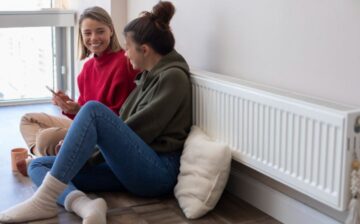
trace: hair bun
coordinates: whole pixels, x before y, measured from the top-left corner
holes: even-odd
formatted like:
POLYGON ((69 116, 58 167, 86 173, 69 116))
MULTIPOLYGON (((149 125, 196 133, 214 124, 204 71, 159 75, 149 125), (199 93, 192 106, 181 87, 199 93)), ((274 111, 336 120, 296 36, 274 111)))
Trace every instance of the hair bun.
POLYGON ((158 20, 167 25, 169 25, 170 21, 172 18, 175 12, 175 8, 173 4, 171 2, 165 1, 161 1, 153 7, 152 12, 153 16, 158 20))
POLYGON ((171 52, 174 48, 175 43, 175 39, 171 30, 169 23, 175 12, 175 8, 172 3, 168 2, 163 2, 159 1, 153 8, 151 12, 144 11, 140 14, 138 18, 134 19, 125 26, 124 31, 125 37, 130 38, 138 45, 146 44, 149 46, 161 55, 165 55, 171 52))

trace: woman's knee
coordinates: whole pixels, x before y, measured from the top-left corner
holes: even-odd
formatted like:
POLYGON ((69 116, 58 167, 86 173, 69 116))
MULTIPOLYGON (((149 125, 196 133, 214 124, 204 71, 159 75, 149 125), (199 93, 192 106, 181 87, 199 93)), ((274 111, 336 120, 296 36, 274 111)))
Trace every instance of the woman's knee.
POLYGON ((22 116, 20 121, 20 125, 25 125, 33 123, 35 123, 39 120, 45 119, 44 118, 44 116, 47 116, 43 113, 27 113, 22 116))
POLYGON ((67 129, 63 128, 56 127, 52 128, 48 128, 41 131, 40 131, 36 137, 36 145, 38 150, 41 155, 55 155, 55 148, 57 144, 58 144, 60 140, 64 139, 65 136, 67 132, 67 129))
POLYGON ((95 116, 105 109, 108 109, 105 105, 97 101, 89 101, 82 106, 80 111, 79 111, 78 115, 83 116, 90 115, 91 117, 95 116), (80 115, 83 114, 85 115, 80 115))
POLYGON ((21 118, 21 122, 30 122, 35 119, 36 119, 37 116, 39 116, 39 113, 25 113, 21 118))
POLYGON ((23 132, 25 127, 29 125, 32 125, 33 123, 33 117, 34 113, 27 113, 23 115, 20 120, 20 125, 19 125, 21 133, 22 132, 23 132))
POLYGON ((94 111, 98 110, 99 107, 103 107, 103 104, 97 101, 88 101, 87 104, 86 102, 82 108, 84 110, 96 110, 94 111))
POLYGON ((30 119, 31 113, 28 113, 24 114, 21 118, 20 122, 20 126, 30 123, 30 119))
POLYGON ((45 113, 26 113, 21 117, 19 126, 20 130, 23 135, 23 136, 27 136, 36 130, 39 129, 43 122, 48 120, 45 113))

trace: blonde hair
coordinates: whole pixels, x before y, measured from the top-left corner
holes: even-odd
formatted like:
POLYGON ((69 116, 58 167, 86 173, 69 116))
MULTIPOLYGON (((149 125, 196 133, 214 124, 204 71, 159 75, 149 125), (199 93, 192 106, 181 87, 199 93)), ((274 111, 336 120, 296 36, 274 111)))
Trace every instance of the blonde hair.
POLYGON ((113 34, 111 37, 110 42, 109 48, 110 48, 112 52, 116 52, 122 49, 117 37, 112 20, 110 16, 103 8, 95 6, 96 7, 91 7, 84 10, 79 19, 78 40, 78 52, 79 58, 80 60, 84 59, 90 55, 91 53, 85 46, 83 42, 83 37, 81 31, 81 25, 84 19, 89 18, 97 21, 106 25, 112 30, 113 34))

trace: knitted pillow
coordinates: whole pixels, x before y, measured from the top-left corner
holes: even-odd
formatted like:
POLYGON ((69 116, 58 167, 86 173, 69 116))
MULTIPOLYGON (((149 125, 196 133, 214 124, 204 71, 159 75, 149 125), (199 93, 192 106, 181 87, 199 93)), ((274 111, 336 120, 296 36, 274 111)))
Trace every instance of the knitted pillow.
POLYGON ((178 182, 174 190, 175 196, 186 217, 190 219, 198 218, 204 215, 215 207, 224 189, 230 173, 231 155, 231 151, 226 145, 212 141, 199 127, 193 126, 184 146, 184 150, 181 157, 180 173, 178 176, 178 182))

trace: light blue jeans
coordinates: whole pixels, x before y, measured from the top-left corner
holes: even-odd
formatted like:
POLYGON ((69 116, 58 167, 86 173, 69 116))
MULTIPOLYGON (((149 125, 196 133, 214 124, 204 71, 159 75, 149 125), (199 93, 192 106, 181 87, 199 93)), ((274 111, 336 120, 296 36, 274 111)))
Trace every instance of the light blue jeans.
POLYGON ((33 160, 28 169, 29 175, 34 183, 38 186, 41 184, 47 172, 62 182, 68 184, 68 186, 58 199, 59 204, 64 205, 64 201, 67 195, 72 191, 78 189, 84 191, 117 191, 126 190, 140 196, 151 197, 158 196, 171 193, 176 183, 179 170, 181 152, 163 153, 157 153, 150 147, 117 116, 112 111, 102 104, 94 101, 90 101, 83 106, 76 116, 65 138, 59 154, 55 157, 41 157, 33 160), (105 160, 105 162, 98 165, 89 166, 85 166, 86 162, 95 151, 97 145, 105 160))

